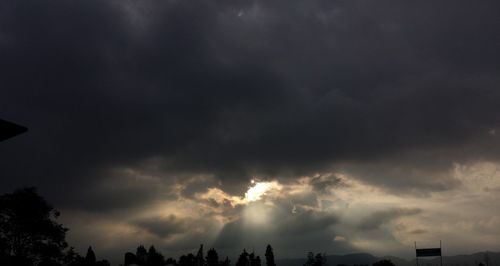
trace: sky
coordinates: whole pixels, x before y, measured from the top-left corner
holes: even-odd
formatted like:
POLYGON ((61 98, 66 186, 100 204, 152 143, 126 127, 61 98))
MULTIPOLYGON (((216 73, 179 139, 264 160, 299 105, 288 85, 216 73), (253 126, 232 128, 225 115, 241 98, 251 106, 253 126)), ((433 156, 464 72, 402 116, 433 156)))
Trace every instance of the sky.
POLYGON ((414 241, 423 247, 436 247, 442 239, 444 254, 449 255, 497 249, 500 243, 500 148, 500 37, 499 0, 388 1, 384 0, 38 0, 0 0, 0 118, 29 127, 29 132, 0 143, 0 194, 25 186, 36 186, 41 194, 61 212, 60 221, 69 228, 66 240, 82 253, 92 244, 98 257, 120 262, 125 251, 134 251, 138 244, 154 245, 167 257, 195 251, 201 242, 231 256, 245 248, 263 254, 266 244, 271 243, 278 258, 304 257, 308 251, 342 254, 357 252, 412 258, 414 241))

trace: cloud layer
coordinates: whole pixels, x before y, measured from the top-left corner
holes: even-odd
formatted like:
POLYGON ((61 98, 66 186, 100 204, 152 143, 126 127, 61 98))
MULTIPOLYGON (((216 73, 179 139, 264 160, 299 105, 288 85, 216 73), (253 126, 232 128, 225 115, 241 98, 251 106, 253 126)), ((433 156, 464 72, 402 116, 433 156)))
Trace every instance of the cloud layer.
POLYGON ((0 115, 30 128, 28 134, 0 143, 1 191, 8 191, 21 185, 36 185, 57 206, 79 218, 67 218, 75 245, 86 246, 94 235, 108 252, 117 252, 133 240, 158 242, 173 253, 195 247, 203 241, 225 246, 229 241, 247 246, 257 234, 245 223, 252 206, 274 214, 267 221, 283 227, 267 233, 288 256, 317 245, 332 247, 326 252, 370 251, 375 252, 400 252, 417 236, 426 234, 461 239, 452 231, 459 228, 472 242, 452 247, 458 252, 498 243, 496 207, 490 205, 498 188, 496 171, 499 144, 497 133, 500 123, 499 36, 498 1, 420 1, 412 4, 394 1, 329 1, 325 0, 225 1, 131 1, 4 1, 0 0, 0 115), (251 179, 276 182, 282 187, 253 203, 244 200, 251 179), (486 172, 489 177, 475 184, 476 174, 486 172), (458 214, 458 208, 474 214, 472 219, 458 214), (79 220, 85 220, 96 226, 91 228, 79 220), (117 234, 102 234, 104 229, 117 234), (288 246, 296 242, 305 246, 288 246))

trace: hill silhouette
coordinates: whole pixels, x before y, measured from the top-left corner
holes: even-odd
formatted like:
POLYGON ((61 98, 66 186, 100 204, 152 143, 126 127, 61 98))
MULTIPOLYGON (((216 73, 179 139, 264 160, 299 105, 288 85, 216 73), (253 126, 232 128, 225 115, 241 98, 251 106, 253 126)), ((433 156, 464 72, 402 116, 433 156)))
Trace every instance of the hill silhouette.
MULTIPOLYGON (((353 253, 355 254, 337 255, 330 255, 326 257, 326 266, 349 265, 371 265, 376 262, 384 259, 388 259, 398 266, 415 266, 416 264, 415 259, 409 260, 393 256, 389 256, 377 257, 368 253, 353 253)), ((481 252, 465 255, 443 256, 443 266, 470 266, 479 265, 479 263, 487 264, 485 261, 485 255, 489 258, 488 266, 500 266, 500 252, 493 252, 488 251, 484 252, 481 252)), ((294 259, 281 259, 276 261, 276 264, 280 266, 302 266, 306 260, 305 258, 298 258, 294 259)), ((435 258, 425 259, 419 258, 419 266, 440 266, 439 256, 435 258)))

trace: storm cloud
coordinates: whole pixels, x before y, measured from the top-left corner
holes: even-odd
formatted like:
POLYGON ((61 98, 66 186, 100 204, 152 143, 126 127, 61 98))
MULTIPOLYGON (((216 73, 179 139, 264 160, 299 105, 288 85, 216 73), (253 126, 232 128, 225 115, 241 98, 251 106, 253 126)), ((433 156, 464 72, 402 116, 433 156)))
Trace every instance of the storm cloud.
MULTIPOLYGON (((0 118, 27 126, 30 132, 0 144, 1 191, 6 192, 23 185, 35 185, 56 206, 69 212, 82 212, 111 221, 125 221, 126 230, 139 227, 161 238, 172 235, 200 217, 187 218, 178 213, 147 213, 148 209, 166 203, 202 206, 207 219, 217 219, 198 231, 197 237, 215 227, 234 236, 248 203, 242 204, 250 180, 276 180, 285 187, 272 203, 284 210, 283 221, 290 232, 311 232, 302 238, 322 243, 339 239, 353 240, 340 250, 371 250, 369 241, 362 242, 344 222, 352 217, 357 225, 365 216, 357 212, 356 218, 341 214, 356 205, 355 196, 337 196, 344 191, 386 194, 403 200, 429 198, 421 213, 402 211, 406 206, 377 206, 360 228, 377 230, 384 224, 392 227, 396 239, 398 232, 429 232, 421 228, 408 228, 396 221, 401 216, 433 215, 431 200, 460 191, 470 191, 472 184, 463 173, 492 172, 480 191, 496 191, 496 174, 486 165, 498 163, 500 143, 497 136, 500 125, 500 68, 499 1, 454 0, 406 2, 385 0, 381 1, 281 0, 163 1, 103 0, 69 1, 0 0, 0 118), (295 207, 305 217, 295 220, 287 216, 295 207), (326 234, 311 229, 337 227, 326 234), (162 219, 149 217, 184 217, 162 219)), ((183 248, 197 245, 194 236, 178 242, 183 248)), ((496 224, 496 219, 483 219, 482 226, 489 228, 496 224)), ((211 239, 224 247, 225 234, 211 239)), ((164 247, 174 250, 175 245, 167 241, 164 247)))
POLYGON ((367 217, 360 223, 359 228, 363 230, 369 230, 378 229, 382 225, 394 219, 404 216, 409 216, 418 214, 422 211, 418 208, 410 209, 406 209, 397 208, 393 209, 390 209, 382 211, 378 211, 373 213, 367 217))

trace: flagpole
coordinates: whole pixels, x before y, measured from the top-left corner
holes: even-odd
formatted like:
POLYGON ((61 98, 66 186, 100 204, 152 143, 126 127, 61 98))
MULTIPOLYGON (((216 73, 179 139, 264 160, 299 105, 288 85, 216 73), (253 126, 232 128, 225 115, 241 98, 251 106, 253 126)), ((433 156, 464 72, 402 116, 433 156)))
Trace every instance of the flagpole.
MULTIPOLYGON (((417 253, 415 253, 416 255, 416 266, 419 266, 417 253)), ((415 240, 414 244, 415 242, 415 252, 417 252, 417 245, 415 240)))
POLYGON ((443 265, 442 258, 442 244, 440 239, 440 260, 441 266, 443 265))

